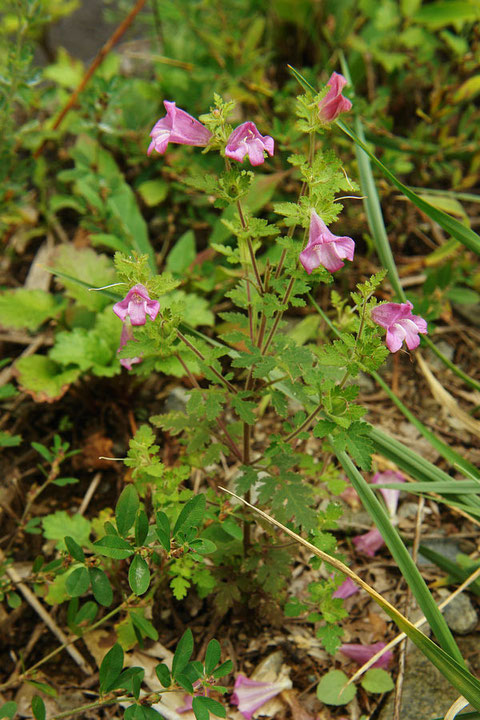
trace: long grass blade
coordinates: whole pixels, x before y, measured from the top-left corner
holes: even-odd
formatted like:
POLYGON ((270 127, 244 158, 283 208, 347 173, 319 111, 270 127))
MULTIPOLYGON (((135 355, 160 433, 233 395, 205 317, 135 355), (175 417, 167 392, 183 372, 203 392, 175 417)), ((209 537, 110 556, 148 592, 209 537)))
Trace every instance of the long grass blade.
POLYGON ((379 501, 371 488, 357 469, 348 455, 343 451, 336 454, 352 485, 357 492, 362 502, 378 529, 429 623, 437 639, 444 650, 461 664, 465 663, 456 644, 445 620, 438 608, 426 584, 408 551, 379 501))
MULTIPOLYGON (((471 674, 464 666, 461 654, 459 661, 440 648, 421 632, 391 604, 342 562, 320 550, 293 531, 283 525, 266 513, 260 510, 232 492, 220 487, 221 490, 234 497, 266 520, 280 529, 308 549, 315 555, 351 579, 368 593, 399 627, 440 671, 444 676, 470 703, 476 710, 480 710, 480 681, 471 674)), ((456 657, 460 654, 454 643, 456 650, 456 657)))
POLYGON ((345 125, 340 119, 336 121, 339 128, 348 136, 361 148, 381 171, 395 186, 423 212, 435 222, 436 222, 450 235, 462 243, 469 249, 480 255, 480 237, 474 231, 443 211, 429 203, 396 178, 394 174, 374 155, 363 140, 352 130, 345 125))

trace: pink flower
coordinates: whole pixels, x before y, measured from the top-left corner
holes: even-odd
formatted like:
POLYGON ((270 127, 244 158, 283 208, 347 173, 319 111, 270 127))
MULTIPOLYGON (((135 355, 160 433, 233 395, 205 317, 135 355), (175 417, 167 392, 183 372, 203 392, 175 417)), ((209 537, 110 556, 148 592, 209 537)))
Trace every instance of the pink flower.
POLYGON ((280 681, 272 683, 254 681, 241 674, 237 676, 234 687, 234 692, 231 698, 231 703, 237 705, 239 710, 247 720, 251 719, 253 714, 263 705, 282 691, 293 687, 290 679, 286 678, 280 681))
MULTIPOLYGON (((400 491, 396 489, 380 488, 380 492, 384 499, 388 511, 391 518, 395 517, 397 509, 400 491)), ((383 484, 391 482, 405 482, 405 478, 401 473, 390 470, 387 470, 381 473, 377 473, 371 478, 371 483, 376 484, 383 484)))
POLYGON ((330 89, 324 97, 318 103, 320 119, 325 123, 334 121, 341 113, 349 111, 353 104, 341 94, 342 90, 347 83, 346 79, 340 73, 333 72, 327 84, 330 89))
POLYGON ((355 584, 351 578, 347 577, 335 591, 332 596, 334 598, 338 598, 345 599, 359 592, 359 587, 355 584))
POLYGON ((331 272, 339 270, 344 264, 343 259, 353 260, 355 245, 354 241, 350 238, 345 236, 339 237, 330 232, 324 222, 318 215, 315 210, 312 209, 308 243, 304 250, 300 253, 300 261, 308 274, 321 265, 331 272))
POLYGON ((129 290, 125 298, 113 306, 114 313, 124 322, 127 316, 130 318, 130 322, 134 326, 144 325, 146 321, 146 315, 148 314, 152 321, 155 320, 160 308, 159 301, 151 300, 146 289, 143 285, 137 284, 129 290))
MULTIPOLYGON (((352 644, 343 644, 339 649, 342 654, 362 665, 372 658, 377 652, 385 647, 386 643, 382 642, 378 642, 370 645, 352 644)), ((388 651, 372 665, 373 668, 387 668, 393 657, 392 651, 388 651)))
POLYGON ((419 316, 412 315, 412 310, 413 306, 410 302, 402 303, 395 303, 391 302, 382 304, 374 308, 371 313, 372 320, 377 324, 387 329, 386 344, 389 350, 393 353, 397 352, 401 347, 404 339, 409 350, 412 350, 418 346, 420 342, 419 333, 427 334, 427 324, 425 320, 419 316))
POLYGON ((150 134, 152 139, 147 152, 149 156, 154 149, 159 153, 164 154, 169 142, 193 146, 206 146, 212 136, 211 132, 197 120, 183 110, 177 108, 175 102, 164 101, 164 105, 167 112, 166 116, 157 121, 150 134))
MULTIPOLYGON (((131 326, 128 322, 124 322, 122 328, 120 343, 117 353, 119 353, 129 340, 135 340, 131 327, 131 326)), ((128 370, 131 370, 133 364, 136 364, 142 362, 142 358, 137 356, 132 358, 120 358, 120 364, 128 370)))
POLYGON ((225 155, 242 163, 247 153, 252 166, 257 166, 263 163, 265 159, 264 150, 272 157, 274 153, 274 141, 272 137, 268 136, 262 136, 259 132, 254 123, 249 121, 242 124, 235 129, 229 136, 225 150, 225 155))
POLYGON ((353 541, 358 551, 365 553, 368 557, 374 557, 375 553, 385 544, 382 536, 378 529, 375 528, 366 533, 355 537, 354 536, 353 541))

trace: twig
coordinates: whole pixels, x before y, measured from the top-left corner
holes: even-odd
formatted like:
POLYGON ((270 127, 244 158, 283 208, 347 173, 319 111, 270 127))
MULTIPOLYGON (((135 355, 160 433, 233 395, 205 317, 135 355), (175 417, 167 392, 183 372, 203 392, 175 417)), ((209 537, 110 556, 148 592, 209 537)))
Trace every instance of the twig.
POLYGON ((101 480, 102 476, 100 472, 97 472, 93 478, 78 510, 76 514, 83 515, 87 508, 93 495, 99 484, 101 480))
MULTIPOLYGON (((74 106, 90 79, 108 54, 121 38, 132 23, 135 17, 145 4, 147 0, 137 0, 134 6, 126 17, 103 46, 95 57, 84 76, 53 124, 52 129, 53 131, 57 130, 65 117, 74 106)), ((36 160, 42 153, 45 145, 44 141, 35 152, 34 157, 36 160)))
POLYGON ((75 647, 68 645, 69 641, 67 637, 34 595, 26 585, 22 581, 15 569, 11 566, 7 566, 5 571, 8 576, 16 586, 30 605, 37 613, 45 624, 63 645, 64 643, 67 651, 83 672, 88 675, 93 673, 93 669, 82 656, 75 647))
MULTIPOLYGON (((36 338, 31 343, 20 355, 17 359, 28 357, 34 354, 39 347, 44 344, 45 335, 41 335, 36 338)), ((3 370, 0 374, 0 386, 2 386, 10 381, 14 373, 14 366, 12 365, 3 370)))

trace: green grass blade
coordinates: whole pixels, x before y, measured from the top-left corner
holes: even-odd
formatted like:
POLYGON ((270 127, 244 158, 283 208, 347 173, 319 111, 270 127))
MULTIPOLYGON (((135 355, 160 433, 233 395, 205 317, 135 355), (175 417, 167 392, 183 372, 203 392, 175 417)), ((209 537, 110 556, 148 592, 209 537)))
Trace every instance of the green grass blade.
MULTIPOLYGON (((472 477, 480 480, 480 474, 476 468, 458 453, 450 448, 448 445, 441 440, 420 421, 402 402, 389 387, 378 373, 372 371, 371 375, 405 416, 419 431, 440 454, 454 467, 466 472, 472 477)), ((478 504, 480 505, 480 499, 478 504)))
POLYGON ((423 199, 408 187, 401 183, 385 165, 375 157, 363 140, 352 130, 345 125, 340 119, 336 121, 339 128, 348 136, 361 148, 381 171, 405 196, 423 212, 435 222, 436 222, 449 234, 463 244, 469 249, 480 255, 480 237, 472 230, 441 210, 435 207, 423 199))
POLYGON ((435 492, 445 494, 478 494, 480 490, 479 482, 467 480, 463 481, 461 480, 457 481, 452 479, 451 482, 426 482, 398 483, 394 482, 390 483, 375 483, 375 488, 396 489, 407 492, 424 493, 435 492))
POLYGON ((398 626, 439 670, 449 681, 470 703, 476 709, 480 709, 480 681, 465 669, 461 656, 460 663, 439 647, 420 631, 391 604, 343 563, 337 559, 320 550, 297 534, 267 514, 233 493, 221 487, 219 488, 234 497, 270 523, 280 529, 305 547, 312 553, 354 581, 369 594, 372 598, 392 619, 398 626))
POLYGON ((438 358, 450 369, 467 384, 474 389, 480 391, 480 383, 473 378, 472 378, 464 372, 443 354, 431 340, 428 336, 424 335, 421 337, 422 344, 427 345, 438 358))
POLYGON ((313 94, 317 94, 318 92, 303 76, 303 75, 294 68, 291 65, 287 64, 288 69, 295 78, 303 88, 305 90, 308 92, 312 92, 313 94))
POLYGON ((416 599, 420 607, 442 648, 461 665, 464 665, 464 661, 445 620, 429 591, 426 584, 408 551, 379 501, 369 485, 355 466, 346 452, 337 452, 337 456, 352 485, 357 492, 362 502, 378 529, 416 599))
MULTIPOLYGON (((435 551, 430 548, 420 544, 419 548, 419 552, 427 559, 449 574, 454 581, 461 583, 465 581, 470 576, 472 572, 480 566, 479 562, 473 563, 467 568, 463 568, 459 565, 443 555, 435 551)), ((480 583, 477 579, 469 585, 469 590, 479 597, 480 594, 480 583)))

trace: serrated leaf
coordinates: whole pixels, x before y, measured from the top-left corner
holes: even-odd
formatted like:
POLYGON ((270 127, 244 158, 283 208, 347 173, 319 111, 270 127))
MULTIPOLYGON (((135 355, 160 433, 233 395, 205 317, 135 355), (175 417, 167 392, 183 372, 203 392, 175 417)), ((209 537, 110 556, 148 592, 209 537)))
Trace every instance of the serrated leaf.
POLYGON ((130 565, 128 574, 129 584, 132 590, 135 594, 140 596, 146 592, 150 584, 150 571, 147 563, 144 558, 137 554, 133 559, 130 565))
POLYGON ((43 533, 46 538, 52 540, 58 540, 55 548, 65 550, 66 548, 64 539, 67 534, 69 536, 81 546, 89 546, 90 522, 81 515, 77 514, 71 516, 65 511, 56 511, 55 513, 45 516, 42 520, 43 533))
POLYGON ((258 405, 255 402, 241 398, 242 392, 235 395, 232 395, 230 399, 233 408, 243 422, 245 422, 250 425, 254 425, 256 421, 256 417, 254 411, 258 405))
POLYGON ((34 354, 28 357, 22 357, 16 362, 15 371, 20 387, 26 392, 37 402, 53 402, 61 398, 67 391, 69 387, 80 375, 80 369, 65 370, 55 362, 46 356, 34 354))
POLYGON ((65 308, 67 304, 66 300, 60 296, 49 293, 42 290, 32 290, 21 288, 0 293, 0 325, 6 328, 23 328, 34 331, 47 320, 57 318, 65 308))
POLYGON ((118 530, 121 536, 125 537, 135 521, 135 517, 139 507, 139 499, 138 494, 133 484, 128 484, 123 490, 116 505, 115 512, 115 516, 118 530))

